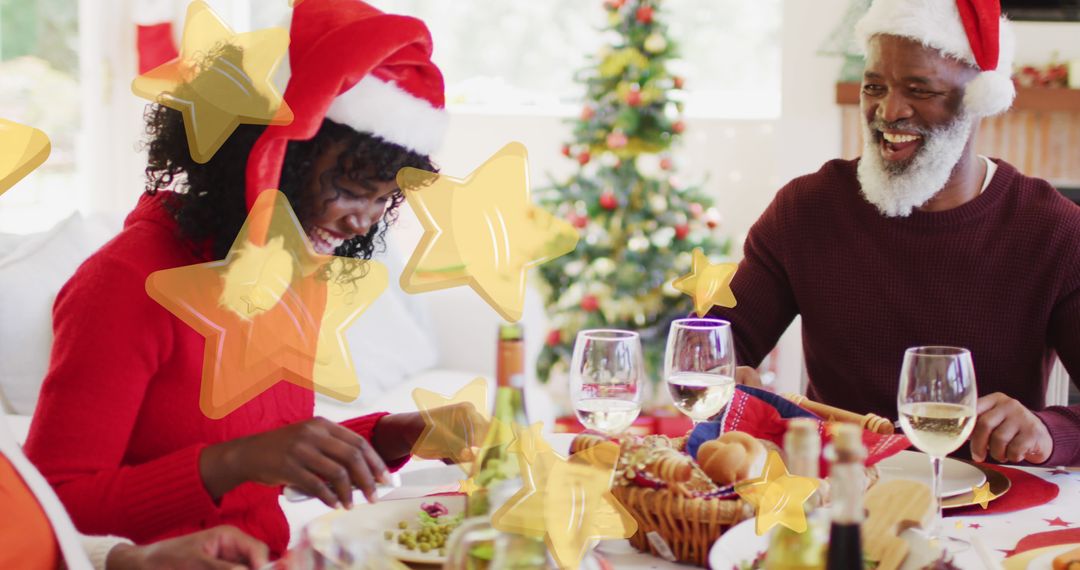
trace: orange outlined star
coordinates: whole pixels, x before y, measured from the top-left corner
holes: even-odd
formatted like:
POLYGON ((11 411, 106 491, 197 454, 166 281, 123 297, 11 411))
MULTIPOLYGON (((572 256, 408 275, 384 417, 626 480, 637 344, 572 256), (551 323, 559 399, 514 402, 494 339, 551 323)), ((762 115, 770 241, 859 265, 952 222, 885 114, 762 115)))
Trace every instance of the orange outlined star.
POLYGON ((189 149, 193 159, 200 163, 208 162, 239 124, 289 124, 293 118, 292 112, 270 80, 286 52, 289 41, 288 31, 280 27, 237 34, 202 0, 195 0, 189 5, 178 57, 139 76, 132 82, 132 90, 137 95, 179 111, 183 114, 189 149))
POLYGON ((397 181, 425 231, 401 278, 401 288, 410 293, 420 293, 464 285, 470 286, 507 321, 520 320, 523 311, 527 269, 573 251, 578 241, 577 231, 568 223, 533 205, 530 200, 526 149, 521 143, 510 143, 498 151, 464 180, 412 168, 404 168, 398 172, 397 181))
POLYGON ((760 477, 736 486, 735 491, 743 499, 755 507, 756 517, 755 527, 756 533, 760 536, 778 524, 800 533, 806 530, 807 522, 803 505, 809 499, 820 484, 818 480, 789 474, 783 460, 776 451, 770 451, 764 468, 760 477))
POLYGON ((0 118, 0 196, 20 180, 45 162, 51 151, 51 145, 48 136, 38 129, 0 118))
POLYGON ((690 273, 680 277, 671 283, 673 287, 693 298, 695 311, 699 317, 704 317, 714 305, 731 308, 736 306, 736 300, 730 285, 732 279, 738 268, 738 264, 732 263, 711 264, 708 259, 700 248, 696 248, 693 252, 692 268, 690 273))
POLYGON ((576 453, 566 460, 553 451, 540 435, 540 424, 519 431, 517 441, 510 447, 516 454, 521 467, 523 487, 492 515, 492 524, 498 530, 536 537, 544 537, 548 549, 560 567, 578 567, 592 539, 609 538, 628 538, 637 531, 637 523, 610 491, 613 473, 619 453, 619 446, 609 442, 576 453))
POLYGON ((207 417, 220 419, 282 380, 349 402, 359 396, 359 387, 344 332, 385 288, 388 282, 386 267, 376 262, 315 254, 285 196, 277 191, 262 192, 225 259, 151 273, 145 286, 149 295, 206 338, 200 405, 207 417), (253 234, 258 234, 261 245, 253 244, 253 234))
POLYGON ((413 398, 426 425, 412 448, 412 454, 423 459, 451 459, 468 474, 467 464, 477 457, 490 423, 487 401, 487 381, 482 378, 476 378, 451 396, 445 397, 438 393, 421 388, 413 389, 413 398))

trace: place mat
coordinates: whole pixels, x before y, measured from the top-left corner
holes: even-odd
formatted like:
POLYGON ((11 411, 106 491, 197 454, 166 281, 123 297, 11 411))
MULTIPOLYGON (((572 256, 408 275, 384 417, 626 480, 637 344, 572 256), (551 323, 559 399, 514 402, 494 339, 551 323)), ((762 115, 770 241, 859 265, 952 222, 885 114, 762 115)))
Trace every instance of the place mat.
MULTIPOLYGON (((984 463, 968 462, 985 472, 991 484, 991 490, 997 497, 991 501, 985 510, 979 505, 951 508, 945 512, 945 516, 968 516, 986 514, 999 514, 1017 511, 1045 504, 1056 498, 1059 492, 1058 486, 1038 476, 1016 468, 984 463), (993 474, 1003 475, 1012 483, 1008 493, 1001 495, 994 487, 994 482, 991 478, 993 474)), ((956 497, 956 499, 971 498, 971 493, 956 497)))

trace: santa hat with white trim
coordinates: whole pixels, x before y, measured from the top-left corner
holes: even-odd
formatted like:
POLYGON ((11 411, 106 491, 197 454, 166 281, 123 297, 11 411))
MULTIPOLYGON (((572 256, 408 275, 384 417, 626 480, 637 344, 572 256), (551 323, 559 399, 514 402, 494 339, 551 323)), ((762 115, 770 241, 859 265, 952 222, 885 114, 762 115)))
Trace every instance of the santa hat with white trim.
POLYGON ((448 120, 445 109, 443 76, 431 60, 432 44, 430 33, 424 23, 412 17, 386 14, 358 0, 304 0, 297 4, 292 17, 289 62, 291 75, 283 97, 296 116, 289 125, 270 125, 255 143, 248 158, 246 174, 246 196, 249 209, 263 190, 278 188, 287 145, 290 140, 307 140, 315 136, 325 118, 373 135, 423 155, 430 155, 440 145, 448 120))
POLYGON ((881 34, 899 36, 914 40, 979 69, 980 73, 965 86, 963 105, 966 112, 975 117, 987 117, 1007 111, 1016 94, 1011 74, 1015 48, 1015 40, 1011 24, 1001 13, 999 0, 874 0, 868 11, 856 25, 855 31, 859 45, 865 52, 872 37, 881 34))

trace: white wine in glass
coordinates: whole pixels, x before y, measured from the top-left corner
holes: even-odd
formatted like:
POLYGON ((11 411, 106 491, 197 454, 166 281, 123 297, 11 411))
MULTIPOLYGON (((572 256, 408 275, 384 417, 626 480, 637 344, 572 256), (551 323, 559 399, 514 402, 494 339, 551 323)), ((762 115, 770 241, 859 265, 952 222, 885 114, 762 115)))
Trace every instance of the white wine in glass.
POLYGON ((732 400, 735 388, 734 372, 735 364, 731 326, 727 321, 703 318, 689 318, 675 320, 670 327, 665 355, 664 376, 675 407, 697 424, 716 415, 732 400))
MULTIPOLYGON (((970 351, 963 348, 938 346, 911 347, 905 351, 900 378, 897 402, 900 422, 904 433, 917 448, 930 456, 932 472, 932 493, 936 506, 936 513, 928 532, 931 538, 942 540, 942 507, 941 498, 942 458, 962 446, 974 429, 977 397, 975 374, 970 351)), ((952 542, 964 544, 962 540, 948 539, 952 542)))
POLYGON ((637 332, 618 330, 584 330, 579 333, 576 339, 571 364, 570 378, 571 398, 577 418, 586 428, 611 436, 619 434, 631 426, 640 413, 642 393, 640 384, 645 372, 640 338, 637 332))

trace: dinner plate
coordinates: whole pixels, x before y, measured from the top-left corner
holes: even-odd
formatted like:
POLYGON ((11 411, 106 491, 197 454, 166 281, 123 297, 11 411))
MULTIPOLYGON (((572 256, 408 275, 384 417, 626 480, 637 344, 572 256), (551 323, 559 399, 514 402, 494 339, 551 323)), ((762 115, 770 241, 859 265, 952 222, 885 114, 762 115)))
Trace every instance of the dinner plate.
MULTIPOLYGON (((905 450, 876 463, 880 476, 880 481, 902 479, 919 481, 931 488, 932 474, 929 456, 920 452, 905 450)), ((940 494, 942 498, 952 497, 971 492, 972 488, 983 484, 987 479, 985 474, 973 465, 951 458, 945 458, 942 464, 942 484, 940 494)))
POLYGON ((359 504, 349 511, 335 511, 309 527, 322 535, 313 537, 313 543, 326 554, 332 552, 331 547, 335 541, 341 542, 349 537, 377 536, 382 542, 386 554, 403 562, 427 564, 442 564, 447 557, 438 554, 437 550, 424 553, 418 550, 409 550, 396 542, 397 534, 402 531, 398 527, 400 520, 410 523, 409 530, 415 530, 420 527, 416 520, 421 511, 420 504, 438 501, 443 504, 452 516, 464 511, 465 505, 464 495, 447 496, 382 501, 372 504, 359 504), (384 538, 385 531, 389 531, 393 534, 390 540, 384 538))
POLYGON ((1051 570, 1053 559, 1062 554, 1080 546, 1075 544, 1069 544, 1049 546, 1036 549, 1012 556, 1005 559, 1002 565, 1005 570, 1051 570))
POLYGON ((753 562, 759 555, 767 550, 770 533, 759 536, 755 530, 755 518, 750 518, 734 526, 719 537, 710 550, 708 560, 711 570, 731 570, 753 562))

